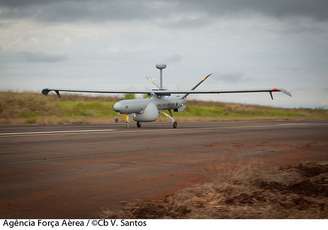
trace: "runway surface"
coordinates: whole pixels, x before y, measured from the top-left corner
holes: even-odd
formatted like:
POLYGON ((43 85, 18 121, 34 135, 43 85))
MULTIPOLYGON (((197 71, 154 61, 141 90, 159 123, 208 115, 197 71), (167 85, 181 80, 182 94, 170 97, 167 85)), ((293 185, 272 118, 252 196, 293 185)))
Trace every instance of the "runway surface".
POLYGON ((257 160, 272 165, 280 165, 311 160, 328 160, 328 122, 321 121, 305 122, 275 121, 249 122, 196 122, 180 123, 178 129, 172 129, 168 123, 145 124, 140 130, 134 126, 127 128, 123 124, 103 125, 20 126, 0 126, 0 217, 5 218, 26 217, 24 218, 41 217, 55 218, 62 217, 98 217, 102 210, 120 208, 124 203, 138 199, 156 199, 186 187, 205 182, 221 168, 234 164, 257 160))

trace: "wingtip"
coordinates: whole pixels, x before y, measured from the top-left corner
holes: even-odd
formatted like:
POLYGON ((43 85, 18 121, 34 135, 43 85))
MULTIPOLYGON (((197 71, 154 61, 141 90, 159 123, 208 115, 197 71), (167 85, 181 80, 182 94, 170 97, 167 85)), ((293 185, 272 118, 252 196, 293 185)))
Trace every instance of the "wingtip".
POLYGON ((204 81, 210 77, 213 73, 211 73, 207 75, 203 78, 204 81))
POLYGON ((41 91, 43 95, 47 96, 49 94, 50 90, 47 88, 46 88, 41 91))
POLYGON ((279 89, 281 92, 291 97, 292 97, 292 94, 288 91, 285 89, 279 89))

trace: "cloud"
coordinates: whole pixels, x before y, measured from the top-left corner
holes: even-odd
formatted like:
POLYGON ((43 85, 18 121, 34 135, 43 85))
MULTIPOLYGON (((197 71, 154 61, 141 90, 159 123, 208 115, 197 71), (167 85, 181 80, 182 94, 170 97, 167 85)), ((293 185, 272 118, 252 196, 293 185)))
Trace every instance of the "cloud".
POLYGON ((248 78, 247 77, 246 79, 245 74, 236 72, 231 72, 233 73, 219 73, 215 74, 213 79, 217 81, 228 83, 239 83, 250 79, 248 78))
POLYGON ((59 54, 55 54, 36 52, 16 52, 14 53, 0 53, 0 60, 3 62, 7 62, 5 61, 12 62, 28 62, 32 63, 41 62, 51 63, 60 62, 67 60, 67 56, 59 54))
MULTIPOLYGON (((12 19, 27 18, 39 21, 52 22, 72 22, 81 21, 94 22, 114 20, 133 20, 154 18, 156 14, 159 15, 160 11, 156 5, 149 1, 121 1, 117 0, 111 1, 104 0, 94 1, 88 1, 84 0, 80 1, 76 0, 67 1, 63 0, 55 1, 43 1, 34 0, 30 1, 0 1, 1 12, 0 15, 1 18, 10 18, 12 19)), ((163 7, 167 8, 167 4, 163 4, 163 7)))
POLYGON ((220 74, 215 74, 215 80, 218 81, 229 83, 234 83, 244 81, 247 79, 244 75, 243 73, 218 73, 220 74))
POLYGON ((215 21, 213 17, 210 17, 210 16, 203 13, 193 13, 189 14, 185 14, 181 15, 181 14, 177 15, 173 15, 169 18, 167 18, 163 20, 157 20, 157 24, 162 27, 170 29, 192 29, 196 27, 205 27, 210 25, 215 21))
POLYGON ((181 1, 180 7, 183 8, 196 11, 203 11, 216 16, 223 15, 227 16, 228 15, 244 14, 248 15, 251 13, 260 14, 266 16, 276 17, 280 18, 287 17, 307 17, 318 20, 328 20, 328 1, 324 0, 317 0, 313 1, 303 0, 280 0, 276 1, 266 0, 207 0, 200 1, 194 0, 186 1, 181 1))
POLYGON ((8 26, 8 24, 3 22, 0 22, 0 29, 7 28, 8 26))
POLYGON ((182 58, 183 57, 179 54, 174 54, 172 55, 167 57, 162 60, 162 63, 171 64, 181 62, 182 58))
POLYGON ((113 0, 109 1, 105 0, 92 1, 82 0, 31 0, 27 1, 13 0, 0 0, 0 18, 28 18, 41 21, 54 22, 65 22, 88 21, 93 22, 113 20, 160 20, 164 22, 171 18, 180 17, 176 22, 188 25, 198 24, 203 25, 202 18, 210 20, 211 17, 258 14, 271 17, 283 18, 296 17, 307 17, 316 20, 328 20, 328 0, 317 0, 313 1, 305 0, 281 0, 277 1, 265 0, 205 0, 201 1, 195 0, 159 0, 155 1, 151 0, 142 0, 138 1, 128 0, 123 1, 117 0, 113 0), (200 18, 193 18, 194 15, 200 15, 200 18))
MULTIPOLYGON (((153 65, 162 62, 168 64, 165 74, 168 86, 173 89, 177 85, 183 89, 190 83, 190 87, 199 80, 199 76, 212 72, 217 73, 203 85, 204 89, 247 89, 277 86, 285 87, 293 92, 295 87, 318 87, 327 85, 328 19, 327 0, 214 0, 197 1, 193 0, 64 0, 0 0, 0 63, 1 89, 39 90, 41 80, 44 87, 101 88, 124 88, 132 85, 137 89, 143 89, 142 76, 158 76, 158 71, 153 65)), ((274 101, 275 105, 317 105, 321 98, 327 98, 327 91, 322 89, 319 93, 315 91, 300 93, 291 99, 283 97, 274 101)), ((209 99, 224 100, 265 104, 273 102, 256 95, 228 95, 225 99, 224 95, 210 95, 209 99)), ((205 98, 204 94, 196 97, 205 98)))

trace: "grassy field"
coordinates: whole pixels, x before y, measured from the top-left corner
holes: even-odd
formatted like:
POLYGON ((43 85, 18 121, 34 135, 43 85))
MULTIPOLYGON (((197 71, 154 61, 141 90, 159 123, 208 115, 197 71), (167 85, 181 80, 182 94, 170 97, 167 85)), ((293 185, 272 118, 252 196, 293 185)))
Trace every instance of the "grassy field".
MULTIPOLYGON (((112 123, 115 117, 123 121, 123 117, 112 110, 112 105, 118 99, 111 97, 96 97, 76 95, 63 95, 62 99, 54 96, 44 96, 38 93, 32 93, 0 92, 0 124, 60 124, 83 123, 112 123)), ((208 120, 212 121, 225 120, 242 120, 267 119, 312 120, 328 120, 328 110, 320 109, 286 109, 263 106, 238 104, 232 103, 189 101, 187 108, 183 113, 174 113, 178 120, 208 120)), ((159 120, 167 120, 164 116, 159 120)))

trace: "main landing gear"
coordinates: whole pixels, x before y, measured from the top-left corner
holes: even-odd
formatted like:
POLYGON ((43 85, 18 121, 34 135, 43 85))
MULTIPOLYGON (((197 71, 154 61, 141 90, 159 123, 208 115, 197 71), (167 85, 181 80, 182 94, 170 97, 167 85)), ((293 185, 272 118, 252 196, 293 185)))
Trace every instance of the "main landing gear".
MULTIPOLYGON (((126 127, 129 128, 130 126, 130 121, 129 123, 130 117, 130 115, 126 115, 126 127)), ((141 122, 139 121, 138 120, 136 124, 139 129, 141 126, 141 122)))
MULTIPOLYGON (((174 119, 172 110, 169 110, 169 114, 165 112, 162 111, 161 113, 167 117, 168 117, 172 124, 173 129, 178 127, 178 124, 176 120, 174 119)), ((126 115, 125 117, 126 127, 129 128, 130 126, 130 115, 126 115)), ((142 124, 140 121, 137 121, 136 124, 138 128, 141 128, 142 124)))
MULTIPOLYGON (((126 128, 129 128, 130 126, 130 116, 132 115, 127 114, 129 115, 125 115, 125 120, 126 128)), ((136 123, 138 128, 142 127, 141 126, 141 122, 140 121, 136 121, 138 122, 136 123)))
POLYGON ((169 112, 169 114, 162 111, 161 113, 165 116, 169 118, 172 123, 172 127, 175 128, 177 128, 178 124, 176 120, 174 119, 172 110, 168 110, 169 112))

